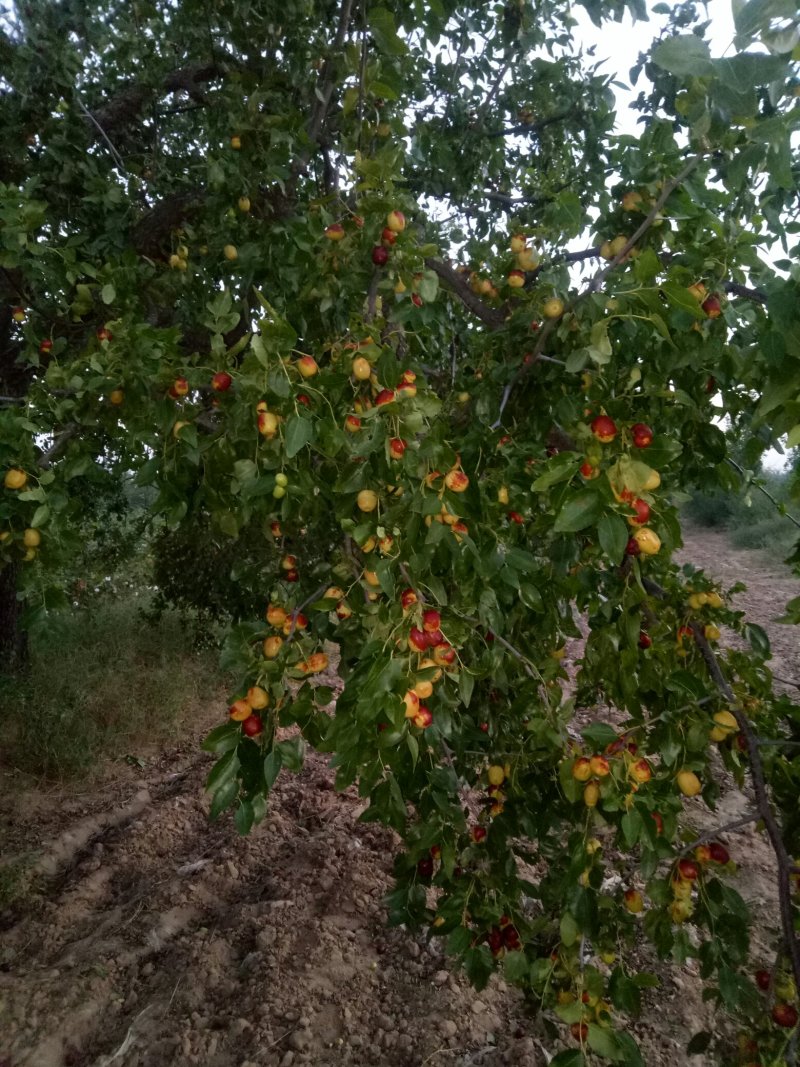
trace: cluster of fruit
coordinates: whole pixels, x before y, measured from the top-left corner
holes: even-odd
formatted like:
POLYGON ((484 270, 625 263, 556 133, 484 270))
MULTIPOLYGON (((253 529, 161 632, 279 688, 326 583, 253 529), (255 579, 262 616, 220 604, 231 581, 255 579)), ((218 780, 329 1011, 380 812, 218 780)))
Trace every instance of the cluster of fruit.
POLYGON ((586 783, 583 792, 583 800, 586 807, 594 809, 603 798, 610 797, 614 791, 625 790, 625 806, 633 803, 633 794, 652 778, 652 768, 645 758, 637 758, 638 748, 636 742, 622 737, 606 747, 606 755, 577 756, 572 763, 571 774, 576 781, 586 783))
POLYGON ((254 739, 259 738, 263 731, 263 721, 258 712, 269 706, 269 695, 266 690, 259 686, 254 686, 248 689, 245 697, 235 700, 229 708, 229 716, 232 721, 240 722, 245 736, 254 739))
POLYGON ((490 765, 487 771, 488 786, 487 793, 489 805, 488 812, 490 818, 494 818, 503 813, 506 797, 502 789, 504 783, 511 775, 511 765, 507 763, 503 765, 495 764, 490 765))
POLYGON ((506 951, 519 951, 522 947, 519 931, 507 915, 502 915, 499 921, 499 925, 491 927, 485 937, 494 959, 499 959, 503 957, 506 951))
MULTIPOLYGON (((24 550, 22 557, 23 562, 30 562, 36 558, 37 552, 42 540, 42 536, 39 529, 32 527, 27 527, 22 530, 21 537, 21 543, 24 550)), ((28 475, 23 469, 15 467, 7 470, 4 476, 4 487, 9 490, 18 492, 24 490, 28 483, 28 475)), ((0 535, 0 545, 10 545, 14 540, 14 534, 9 530, 1 530, 0 535)))
POLYGON ((441 615, 436 609, 424 609, 420 612, 419 598, 413 589, 406 589, 401 595, 401 605, 411 624, 405 643, 408 650, 422 657, 417 663, 413 683, 403 697, 406 718, 416 727, 424 729, 433 724, 433 714, 423 702, 433 694, 434 686, 442 677, 443 669, 452 667, 456 659, 455 649, 446 641, 441 629, 441 615), (430 650, 431 656, 425 654, 430 650))

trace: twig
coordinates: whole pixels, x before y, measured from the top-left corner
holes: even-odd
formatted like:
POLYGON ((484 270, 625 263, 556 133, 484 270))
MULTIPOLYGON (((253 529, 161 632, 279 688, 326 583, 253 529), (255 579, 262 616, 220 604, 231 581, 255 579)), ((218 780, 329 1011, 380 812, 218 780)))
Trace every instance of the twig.
POLYGON ((495 138, 514 135, 521 133, 531 135, 535 135, 548 126, 566 119, 577 114, 573 109, 569 109, 535 123, 519 123, 518 125, 495 132, 487 133, 486 136, 490 138, 495 138))
POLYGON ((719 665, 716 657, 698 622, 691 622, 690 626, 696 643, 706 663, 709 673, 717 688, 725 698, 744 738, 749 756, 750 769, 758 814, 764 823, 778 864, 778 890, 782 930, 795 982, 800 984, 800 942, 795 934, 790 875, 793 863, 787 852, 769 798, 757 739, 750 723, 739 704, 719 665))
POLYGON ((265 1047, 264 1052, 274 1047, 279 1044, 299 1028, 296 1026, 290 1029, 283 1034, 269 1045, 265 1047))
MULTIPOLYGON (((789 519, 796 527, 800 528, 800 521, 788 512, 782 509, 782 505, 764 486, 757 481, 753 481, 752 484, 764 494, 779 511, 781 515, 789 519)), ((731 457, 726 457, 726 462, 740 473, 741 475, 746 476, 746 471, 735 461, 731 457)))
POLYGON ((426 599, 419 590, 415 587, 404 563, 400 562, 399 569, 403 577, 407 584, 412 590, 416 596, 419 603, 424 604, 426 603, 426 599))
POLYGON ((699 845, 715 839, 721 834, 735 830, 749 824, 760 820, 761 816, 759 812, 754 812, 704 833, 694 840, 680 851, 679 855, 683 855, 691 851, 699 845))
POLYGON ((96 127, 109 149, 116 165, 122 174, 127 174, 123 160, 103 127, 93 113, 88 109, 79 96, 76 96, 79 107, 85 115, 93 124, 96 127))
MULTIPOLYGON (((529 659, 514 646, 509 643, 506 639, 491 631, 495 641, 504 647, 516 658, 521 662, 528 676, 538 683, 542 680, 532 668, 529 659)), ((465 621, 480 626, 482 625, 479 619, 464 615, 459 614, 460 618, 465 621)))
POLYGON ((291 618, 291 623, 289 631, 287 635, 287 641, 292 639, 296 626, 297 619, 303 609, 315 600, 319 598, 328 587, 329 583, 327 580, 316 590, 310 595, 297 607, 292 611, 291 618))
POLYGON ((584 295, 597 291, 608 274, 625 259, 636 243, 650 228, 669 197, 676 188, 683 183, 703 158, 703 153, 697 153, 691 157, 689 161, 678 175, 666 182, 661 192, 642 222, 628 239, 623 247, 591 280, 584 295))
POLYGON ((0 396, 0 403, 3 403, 11 405, 24 405, 27 401, 25 397, 20 397, 0 396))

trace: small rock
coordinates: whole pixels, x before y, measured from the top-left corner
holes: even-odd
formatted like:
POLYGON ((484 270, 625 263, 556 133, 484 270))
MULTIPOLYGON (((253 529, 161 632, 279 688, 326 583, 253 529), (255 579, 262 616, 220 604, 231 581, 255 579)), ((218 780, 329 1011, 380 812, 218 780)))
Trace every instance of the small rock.
POLYGON ((142 968, 141 972, 143 976, 149 976, 153 974, 155 969, 153 962, 147 962, 142 968))
POLYGON ((457 1034, 458 1028, 454 1021, 450 1020, 442 1020, 439 1025, 440 1032, 446 1037, 453 1037, 457 1034))
POLYGON ((259 965, 261 960, 260 953, 255 951, 251 951, 243 959, 240 965, 240 971, 244 974, 252 973, 259 965))
POLYGON ((482 1000, 477 1000, 472 1003, 471 1007, 471 1011, 475 1014, 480 1014, 486 1011, 486 1005, 482 1000))
POLYGON ((251 1023, 247 1020, 243 1018, 238 1018, 230 1025, 230 1034, 235 1037, 240 1037, 247 1031, 253 1028, 251 1023))
POLYGON ((280 1062, 280 1067, 290 1067, 294 1062, 295 1057, 293 1051, 287 1051, 284 1056, 280 1062))
POLYGON ((448 971, 444 970, 440 970, 435 973, 433 977, 433 984, 440 986, 445 984, 448 982, 450 975, 448 971))
POLYGON ((288 1040, 289 1045, 296 1051, 303 1051, 308 1047, 311 1041, 311 1033, 307 1030, 297 1030, 291 1034, 288 1040))
POLYGON ((238 870, 231 860, 227 860, 226 865, 229 875, 231 879, 238 879, 238 870))

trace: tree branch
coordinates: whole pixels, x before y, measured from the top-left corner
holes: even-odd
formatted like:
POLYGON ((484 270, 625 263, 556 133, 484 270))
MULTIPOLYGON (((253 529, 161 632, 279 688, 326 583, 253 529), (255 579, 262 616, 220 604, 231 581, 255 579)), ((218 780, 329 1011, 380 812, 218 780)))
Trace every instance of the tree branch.
MULTIPOLYGON (((308 126, 308 136, 311 146, 317 145, 329 109, 335 85, 335 59, 329 56, 324 62, 316 91, 316 102, 308 126)), ((344 44, 351 17, 353 0, 342 0, 337 30, 332 47, 334 53, 340 52, 344 44)), ((300 160, 300 169, 308 162, 309 154, 300 160)))
POLYGON ((744 738, 748 753, 758 816, 763 821, 778 864, 778 889, 782 931, 790 961, 795 982, 800 984, 800 942, 795 934, 790 875, 793 864, 784 844, 779 826, 774 814, 768 792, 758 742, 751 725, 723 674, 716 657, 698 622, 691 622, 690 626, 696 643, 706 663, 710 675, 720 693, 724 696, 744 738))
POLYGON ((137 121, 154 98, 165 94, 184 91, 197 103, 207 103, 198 87, 224 74, 223 68, 216 63, 179 68, 169 72, 157 86, 134 83, 93 111, 86 111, 93 126, 93 139, 108 135, 137 121))
POLYGON ((495 132, 487 133, 486 136, 490 138, 495 138, 520 134, 535 135, 550 125, 564 120, 574 115, 577 116, 579 113, 573 109, 569 109, 542 120, 536 123, 521 123, 515 126, 495 132))
MULTIPOLYGON (((608 273, 624 259, 637 242, 648 230, 671 193, 680 185, 703 158, 699 153, 694 155, 678 175, 667 182, 645 218, 620 251, 609 263, 594 275, 585 289, 574 298, 565 310, 573 310, 578 303, 587 296, 598 290, 608 273)), ((561 318, 553 318, 547 320, 539 332, 538 338, 530 359, 521 367, 507 384, 502 394, 497 418, 490 428, 495 429, 501 425, 502 415, 515 386, 531 369, 539 360, 550 334, 555 328, 561 318)))
POLYGON ((754 812, 735 820, 717 827, 702 834, 682 849, 679 855, 684 855, 690 852, 699 845, 713 840, 722 834, 742 827, 761 820, 761 816, 759 812, 754 812))
POLYGON ((470 289, 467 281, 452 267, 443 261, 432 258, 426 258, 425 265, 430 269, 434 271, 440 279, 446 283, 451 290, 473 314, 493 330, 499 329, 506 322, 506 312, 502 309, 491 308, 487 305, 470 289))

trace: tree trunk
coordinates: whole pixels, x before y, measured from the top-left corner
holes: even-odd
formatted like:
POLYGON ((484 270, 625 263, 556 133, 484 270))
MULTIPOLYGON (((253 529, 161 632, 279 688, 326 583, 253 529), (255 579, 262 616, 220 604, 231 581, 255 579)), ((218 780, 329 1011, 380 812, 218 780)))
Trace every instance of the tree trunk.
POLYGON ((18 673, 28 662, 28 647, 27 634, 21 627, 22 604, 17 598, 17 584, 19 564, 6 564, 0 571, 0 673, 11 674, 18 673))

